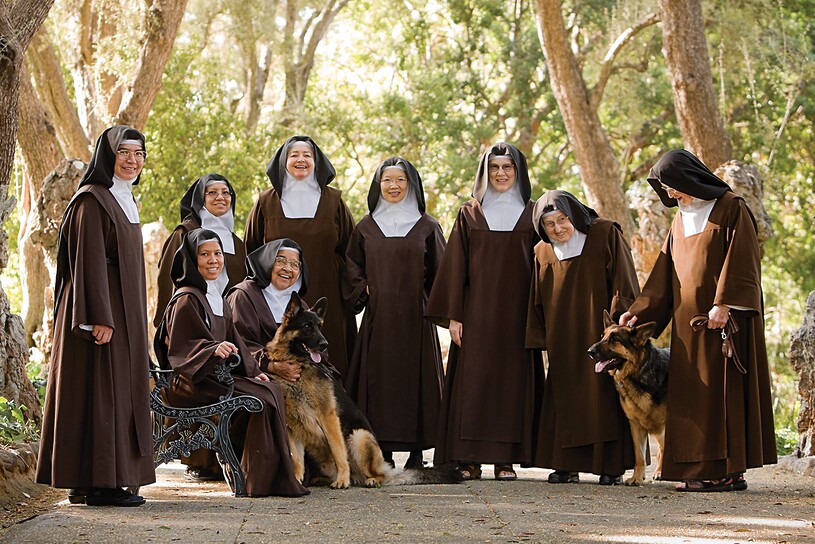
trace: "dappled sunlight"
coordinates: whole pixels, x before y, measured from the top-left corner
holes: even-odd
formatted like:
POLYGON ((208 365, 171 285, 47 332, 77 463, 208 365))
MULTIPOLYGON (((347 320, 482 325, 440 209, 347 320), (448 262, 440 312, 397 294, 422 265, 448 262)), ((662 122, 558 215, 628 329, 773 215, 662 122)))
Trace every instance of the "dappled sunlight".
MULTIPOLYGON (((662 537, 647 535, 635 536, 598 535, 596 541, 601 542, 643 543, 646 544, 715 544, 730 543, 734 542, 734 537, 689 537, 685 536, 675 537, 662 537)), ((775 544, 778 540, 755 540, 750 537, 749 541, 754 544, 775 544)), ((747 538, 741 538, 735 540, 747 540, 747 538)))

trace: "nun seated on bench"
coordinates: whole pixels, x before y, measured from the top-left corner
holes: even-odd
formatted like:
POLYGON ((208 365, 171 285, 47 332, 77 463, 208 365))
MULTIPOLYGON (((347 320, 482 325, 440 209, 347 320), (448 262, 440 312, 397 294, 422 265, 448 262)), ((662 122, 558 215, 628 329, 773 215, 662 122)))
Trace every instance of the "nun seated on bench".
POLYGON ((285 427, 284 399, 279 387, 264 374, 236 331, 229 308, 215 283, 223 267, 223 254, 220 240, 215 232, 204 229, 196 229, 185 234, 181 245, 174 256, 171 274, 176 290, 166 310, 154 343, 161 368, 173 369, 174 373, 164 394, 167 404, 177 408, 195 408, 214 403, 230 394, 230 385, 221 381, 212 373, 215 367, 231 357, 240 356, 240 363, 232 362, 231 375, 235 394, 255 397, 262 402, 264 408, 260 412, 235 411, 229 430, 232 446, 236 451, 246 482, 245 490, 241 490, 228 460, 222 456, 221 461, 228 464, 224 471, 236 494, 257 497, 273 495, 284 496, 302 496, 309 492, 295 479, 285 427))

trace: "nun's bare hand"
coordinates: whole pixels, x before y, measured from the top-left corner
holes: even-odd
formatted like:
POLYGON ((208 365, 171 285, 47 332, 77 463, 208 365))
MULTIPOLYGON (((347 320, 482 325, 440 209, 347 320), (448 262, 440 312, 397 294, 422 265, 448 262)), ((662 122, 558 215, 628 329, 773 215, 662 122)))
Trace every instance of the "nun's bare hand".
POLYGON ((708 320, 707 329, 721 329, 725 327, 728 319, 730 310, 728 306, 722 305, 714 305, 708 313, 708 320))
POLYGON ((265 374, 263 373, 258 374, 260 375, 254 376, 254 380, 255 379, 262 382, 270 382, 270 378, 265 374))
POLYGON ((301 365, 295 360, 285 360, 281 361, 274 361, 268 365, 269 371, 277 376, 292 382, 299 380, 301 373, 301 365))
POLYGON ((627 311, 621 315, 618 322, 620 326, 624 326, 633 327, 637 322, 637 316, 632 314, 633 313, 627 311))
POLYGON ((463 337, 463 324, 455 320, 451 319, 449 325, 448 329, 450 333, 452 341, 461 348, 461 344, 463 337))
POLYGON ((108 343, 111 339, 113 334, 113 328, 105 325, 93 325, 92 334, 95 340, 95 344, 100 345, 108 343))
POLYGON ((214 355, 223 359, 227 358, 231 353, 238 353, 238 350, 236 346, 230 342, 226 341, 222 341, 216 348, 214 354, 214 355))

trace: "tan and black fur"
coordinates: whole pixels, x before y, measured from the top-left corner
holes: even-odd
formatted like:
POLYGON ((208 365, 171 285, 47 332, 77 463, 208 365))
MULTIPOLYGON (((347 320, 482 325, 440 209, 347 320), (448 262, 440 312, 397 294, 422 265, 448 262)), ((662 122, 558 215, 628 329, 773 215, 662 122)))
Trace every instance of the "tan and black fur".
POLYGON ((369 486, 444 483, 457 483, 461 481, 460 473, 452 466, 417 469, 394 469, 384 459, 370 423, 323 362, 323 353, 329 345, 320 330, 326 307, 326 298, 321 298, 311 309, 294 292, 275 336, 267 346, 267 353, 271 361, 296 360, 301 364, 301 378, 294 382, 272 376, 284 391, 286 402, 286 418, 290 446, 296 478, 302 482, 305 475, 305 454, 315 461, 321 471, 330 481, 330 488, 347 488, 351 485, 369 486))
POLYGON ((614 380, 622 407, 629 421, 635 448, 635 464, 633 476, 625 480, 626 485, 640 485, 644 482, 648 437, 649 433, 655 438, 659 446, 654 479, 660 479, 664 449, 669 353, 668 349, 655 348, 649 339, 657 326, 654 322, 632 327, 616 325, 605 311, 603 338, 588 349, 589 356, 596 361, 595 369, 596 373, 607 372, 614 380))

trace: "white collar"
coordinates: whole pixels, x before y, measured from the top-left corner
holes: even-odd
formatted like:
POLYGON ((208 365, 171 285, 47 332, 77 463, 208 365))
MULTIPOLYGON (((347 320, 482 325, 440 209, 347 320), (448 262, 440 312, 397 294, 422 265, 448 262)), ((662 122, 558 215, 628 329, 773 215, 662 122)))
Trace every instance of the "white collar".
POLYGON ((209 303, 213 313, 215 316, 222 317, 223 315, 223 285, 222 277, 229 279, 224 268, 219 276, 219 277, 214 280, 205 280, 207 285, 206 298, 209 303))
POLYGON ((713 207, 714 207, 717 199, 709 200, 702 200, 694 197, 692 203, 685 205, 679 203, 679 208, 685 237, 698 234, 703 231, 713 207))
POLYGON ((114 175, 112 179, 113 184, 109 189, 112 194, 130 223, 140 223, 139 211, 132 193, 132 184, 137 178, 129 180, 124 180, 114 175))
POLYGON ((520 191, 519 183, 516 181, 512 187, 506 191, 502 193, 497 192, 489 183, 481 203, 481 206, 490 229, 494 231, 509 231, 513 230, 526 206, 520 191))
POLYGON ((566 242, 559 242, 551 241, 555 255, 560 261, 581 255, 587 238, 588 236, 575 228, 571 237, 566 242))
POLYGON ((262 290, 268 307, 276 323, 279 324, 282 322, 284 312, 291 297, 291 293, 299 290, 302 284, 302 276, 298 276, 297 280, 288 288, 281 290, 278 289, 271 283, 262 290))
POLYGON ((407 193, 401 201, 395 203, 389 202, 380 195, 377 205, 371 215, 372 217, 386 237, 404 237, 421 217, 421 213, 418 208, 418 201, 412 187, 409 184, 407 193))
POLYGON ((284 177, 280 198, 285 217, 290 218, 312 218, 316 215, 316 211, 319 204, 322 193, 322 189, 313 172, 306 178, 302 180, 296 180, 287 170, 284 177))
POLYGON ((220 238, 224 253, 235 255, 235 249, 233 237, 234 217, 232 210, 230 209, 220 217, 215 216, 204 207, 199 210, 199 216, 201 220, 201 227, 207 229, 214 231, 220 238))

